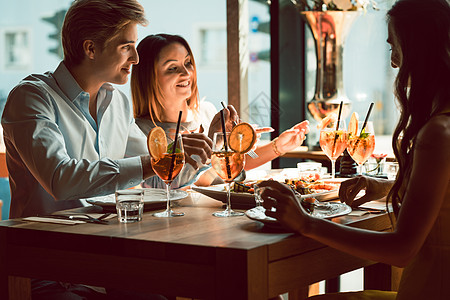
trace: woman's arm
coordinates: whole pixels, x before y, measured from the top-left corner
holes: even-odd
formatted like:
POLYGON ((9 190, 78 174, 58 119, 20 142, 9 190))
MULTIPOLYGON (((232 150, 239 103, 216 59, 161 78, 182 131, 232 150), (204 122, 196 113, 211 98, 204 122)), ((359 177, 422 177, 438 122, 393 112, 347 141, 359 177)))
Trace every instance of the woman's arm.
POLYGON ((298 204, 289 188, 280 183, 272 181, 264 182, 269 188, 263 192, 264 206, 267 208, 275 204, 278 210, 274 213, 267 212, 268 215, 276 218, 286 227, 341 251, 366 259, 404 267, 419 251, 434 224, 442 206, 443 201, 448 201, 450 172, 450 125, 435 117, 420 132, 415 145, 413 164, 411 175, 406 185, 406 189, 396 227, 393 232, 378 232, 358 229, 336 223, 323 219, 314 218, 304 212, 298 204))
POLYGON ((276 158, 285 153, 294 149, 302 144, 304 140, 306 135, 309 131, 309 121, 304 121, 296 125, 280 134, 277 138, 271 141, 271 143, 261 146, 257 147, 254 151, 258 154, 258 158, 254 159, 247 157, 246 161, 245 170, 250 170, 259 166, 276 158))

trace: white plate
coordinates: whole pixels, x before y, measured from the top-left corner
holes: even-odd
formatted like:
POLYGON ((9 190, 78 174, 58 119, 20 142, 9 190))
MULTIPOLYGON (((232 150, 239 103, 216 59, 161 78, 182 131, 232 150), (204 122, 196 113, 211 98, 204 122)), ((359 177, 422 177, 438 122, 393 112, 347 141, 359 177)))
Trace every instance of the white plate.
MULTIPOLYGON (((315 218, 332 218, 348 214, 352 211, 351 207, 344 203, 332 202, 328 202, 324 203, 320 203, 320 205, 316 206, 312 214, 315 218)), ((275 218, 269 217, 265 215, 265 210, 263 207, 259 206, 246 211, 245 214, 248 218, 258 221, 273 227, 280 227, 279 223, 275 218)))
MULTIPOLYGON (((166 203, 166 194, 165 189, 145 188, 144 191, 144 209, 155 209, 164 208, 166 203)), ((105 208, 115 208, 116 205, 114 193, 109 195, 101 196, 84 199, 87 202, 91 204, 101 206, 105 208)), ((183 199, 188 196, 188 192, 181 190, 170 190, 170 201, 178 201, 183 199)))

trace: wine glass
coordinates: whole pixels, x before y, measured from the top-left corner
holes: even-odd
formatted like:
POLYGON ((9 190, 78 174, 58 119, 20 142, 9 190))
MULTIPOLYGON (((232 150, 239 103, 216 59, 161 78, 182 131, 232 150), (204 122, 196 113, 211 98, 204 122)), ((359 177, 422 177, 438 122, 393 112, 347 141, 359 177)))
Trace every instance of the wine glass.
POLYGON ((358 124, 358 129, 359 135, 353 136, 349 135, 348 139, 347 148, 348 153, 357 164, 358 166, 357 174, 362 175, 362 166, 366 161, 372 154, 374 150, 375 146, 375 136, 373 127, 373 123, 370 121, 367 122, 364 129, 362 131, 363 122, 359 121, 358 124))
MULTIPOLYGON (((232 151, 229 147, 224 145, 224 134, 220 132, 215 132, 213 138, 213 151, 211 159, 212 167, 215 171, 226 183, 227 202, 225 210, 213 213, 214 216, 221 217, 242 216, 243 212, 236 212, 231 209, 230 190, 231 182, 240 174, 244 167, 245 161, 245 155, 246 154, 232 151)), ((230 133, 226 133, 226 140, 228 143, 230 133)))
POLYGON ((340 120, 337 129, 337 119, 336 121, 332 121, 325 127, 321 129, 320 134, 319 143, 321 148, 326 155, 331 161, 331 178, 335 179, 335 163, 337 158, 343 153, 347 146, 347 142, 348 136, 346 129, 345 120, 340 120))
POLYGON ((174 212, 171 207, 170 196, 170 186, 174 179, 179 174, 183 167, 185 162, 184 155, 184 151, 181 134, 178 134, 175 140, 175 134, 173 134, 172 138, 168 138, 168 143, 167 150, 160 159, 157 160, 152 157, 151 160, 153 169, 157 176, 163 180, 166 186, 166 210, 162 212, 154 213, 153 216, 158 217, 169 217, 182 216, 185 214, 182 212, 174 212))

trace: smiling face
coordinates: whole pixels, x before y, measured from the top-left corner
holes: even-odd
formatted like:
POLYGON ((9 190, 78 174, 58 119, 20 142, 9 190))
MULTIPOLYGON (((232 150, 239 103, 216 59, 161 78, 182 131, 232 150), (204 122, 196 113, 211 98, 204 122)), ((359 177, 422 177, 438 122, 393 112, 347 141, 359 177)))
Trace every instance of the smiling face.
POLYGON ((137 23, 131 23, 126 25, 120 33, 110 41, 106 43, 104 49, 96 53, 95 58, 96 68, 97 72, 96 77, 102 81, 117 84, 125 84, 128 80, 128 76, 131 70, 131 66, 139 62, 138 54, 136 50, 137 32, 137 23))
POLYGON ((394 30, 394 27, 392 23, 393 21, 391 20, 388 25, 388 37, 387 42, 390 44, 391 48, 391 66, 394 68, 398 68, 401 66, 402 62, 402 58, 403 58, 401 49, 399 41, 396 34, 394 30))
POLYGON ((191 60, 191 56, 185 47, 181 44, 176 42, 166 46, 162 49, 156 61, 155 65, 158 83, 161 89, 164 99, 161 99, 163 103, 171 105, 181 103, 192 96, 192 85, 195 74, 195 70, 191 60))

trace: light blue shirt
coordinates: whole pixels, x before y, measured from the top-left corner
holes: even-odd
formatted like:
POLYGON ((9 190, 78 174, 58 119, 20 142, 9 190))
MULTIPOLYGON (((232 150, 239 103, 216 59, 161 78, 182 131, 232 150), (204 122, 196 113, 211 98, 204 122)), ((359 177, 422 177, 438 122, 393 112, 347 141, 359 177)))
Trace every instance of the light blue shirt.
POLYGON ((29 76, 20 82, 11 92, 8 98, 1 121, 3 127, 6 150, 6 156, 11 188, 11 206, 10 217, 14 218, 48 213, 58 210, 81 206, 80 198, 110 194, 116 190, 138 185, 142 180, 142 165, 139 155, 148 154, 146 138, 134 122, 131 103, 121 92, 109 84, 104 84, 99 91, 97 99, 97 124, 88 111, 89 93, 83 92, 62 61, 55 72, 29 76))

